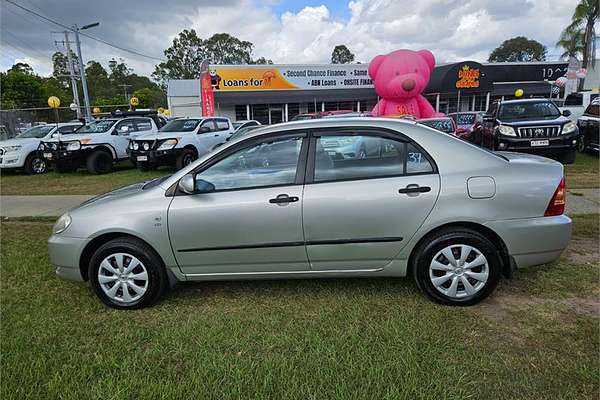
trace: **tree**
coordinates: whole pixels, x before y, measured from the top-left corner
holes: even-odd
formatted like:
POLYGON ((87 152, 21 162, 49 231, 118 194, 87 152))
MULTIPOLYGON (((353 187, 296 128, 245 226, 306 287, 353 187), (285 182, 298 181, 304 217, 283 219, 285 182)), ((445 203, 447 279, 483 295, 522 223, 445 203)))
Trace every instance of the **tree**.
POLYGON ((504 41, 500 46, 492 51, 488 60, 490 62, 521 62, 544 61, 546 60, 546 47, 537 41, 528 39, 522 36, 518 36, 504 41))
POLYGON ((563 59, 567 59, 570 57, 577 57, 584 54, 585 50, 584 39, 584 32, 580 30, 574 32, 566 30, 562 32, 558 42, 557 41, 556 46, 562 48, 564 51, 559 58, 563 59))
POLYGON ((7 73, 12 72, 22 73, 25 74, 29 75, 33 75, 33 69, 30 65, 26 63, 19 62, 15 64, 7 71, 7 73))
MULTIPOLYGON (((68 59, 67 55, 61 52, 55 52, 52 56, 53 67, 53 71, 52 76, 61 82, 66 86, 70 80, 69 76, 70 72, 68 64, 68 59)), ((76 71, 78 64, 78 59, 76 55, 71 51, 71 55, 74 65, 76 71)))
POLYGON ((122 82, 132 73, 132 69, 127 66, 122 58, 119 58, 119 61, 113 58, 108 63, 110 71, 109 77, 111 81, 116 82, 122 82))
POLYGON ((578 34, 583 34, 582 42, 583 52, 582 50, 583 58, 582 66, 588 69, 590 62, 590 58, 594 64, 595 54, 595 25, 598 19, 600 6, 597 0, 580 0, 572 16, 570 25, 565 28, 561 35, 561 39, 568 38, 578 34))
POLYGON ((149 108, 156 109, 159 107, 163 107, 167 104, 165 92, 157 88, 146 87, 133 92, 133 95, 139 99, 139 108, 149 108))
POLYGON ((201 63, 207 58, 211 64, 234 64, 273 63, 263 57, 255 61, 252 60, 251 55, 254 45, 250 42, 241 40, 226 33, 218 33, 205 40, 198 36, 194 29, 182 31, 173 41, 171 46, 164 51, 166 61, 162 62, 156 66, 152 77, 164 86, 167 79, 199 79, 201 63))
POLYGON ((250 64, 273 64, 273 62, 271 59, 267 59, 264 57, 259 57, 259 58, 250 62, 250 64))
POLYGON ((344 45, 337 45, 333 50, 331 56, 331 62, 334 64, 345 64, 352 63, 355 58, 354 54, 344 45))

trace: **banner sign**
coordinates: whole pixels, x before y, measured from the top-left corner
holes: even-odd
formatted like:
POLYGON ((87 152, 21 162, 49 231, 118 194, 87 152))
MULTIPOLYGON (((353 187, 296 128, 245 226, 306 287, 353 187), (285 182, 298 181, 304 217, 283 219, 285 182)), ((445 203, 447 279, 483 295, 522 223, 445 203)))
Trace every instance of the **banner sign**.
POLYGON ((345 64, 343 65, 290 65, 228 66, 215 65, 210 67, 210 75, 213 89, 219 91, 254 91, 277 90, 300 90, 372 88, 373 84, 368 75, 368 64, 345 64))
POLYGON ((206 59, 201 65, 201 77, 200 81, 201 89, 202 111, 202 116, 215 116, 215 104, 213 88, 210 75, 208 62, 206 59))

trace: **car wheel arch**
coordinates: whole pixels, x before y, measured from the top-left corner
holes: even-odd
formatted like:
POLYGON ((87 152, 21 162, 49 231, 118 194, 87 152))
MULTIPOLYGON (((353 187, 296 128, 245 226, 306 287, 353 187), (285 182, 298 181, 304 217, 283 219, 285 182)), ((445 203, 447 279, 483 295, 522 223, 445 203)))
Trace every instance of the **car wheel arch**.
POLYGON ((142 242, 152 250, 161 262, 163 268, 168 271, 165 263, 159 252, 154 247, 154 246, 147 241, 133 234, 124 232, 108 232, 93 238, 83 249, 79 258, 79 270, 84 281, 89 281, 88 271, 89 263, 93 255, 100 247, 109 242, 116 239, 128 238, 137 240, 142 242))
POLYGON ((188 149, 194 152, 196 156, 197 158, 199 154, 199 153, 198 149, 194 146, 190 144, 183 146, 184 149, 188 149))
POLYGON ((416 254, 422 245, 428 241, 431 236, 441 231, 453 229, 456 230, 463 228, 472 230, 484 236, 492 243, 496 246, 499 252, 502 263, 502 275, 509 279, 512 275, 513 269, 513 264, 507 247, 503 239, 493 230, 479 223, 468 221, 457 221, 443 224, 435 227, 429 230, 423 235, 418 240, 411 250, 408 260, 408 271, 412 271, 412 268, 416 254))

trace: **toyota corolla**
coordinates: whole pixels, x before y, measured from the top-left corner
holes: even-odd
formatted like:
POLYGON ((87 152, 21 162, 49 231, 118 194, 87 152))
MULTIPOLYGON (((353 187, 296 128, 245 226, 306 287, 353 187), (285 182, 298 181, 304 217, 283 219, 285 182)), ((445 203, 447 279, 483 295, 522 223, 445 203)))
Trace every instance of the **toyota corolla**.
POLYGON ((510 277, 515 269, 555 261, 570 241, 571 221, 565 214, 565 185, 561 163, 533 155, 503 152, 493 153, 413 122, 389 119, 341 118, 295 122, 260 128, 203 157, 171 176, 126 187, 94 198, 60 217, 49 240, 50 259, 60 277, 89 282, 99 299, 111 307, 127 309, 153 305, 178 281, 344 277, 412 277, 421 291, 432 300, 446 305, 471 305, 491 294, 502 277, 510 277), (361 157, 339 157, 352 142, 369 143, 371 149, 361 157), (331 148, 336 142, 344 148, 331 148))

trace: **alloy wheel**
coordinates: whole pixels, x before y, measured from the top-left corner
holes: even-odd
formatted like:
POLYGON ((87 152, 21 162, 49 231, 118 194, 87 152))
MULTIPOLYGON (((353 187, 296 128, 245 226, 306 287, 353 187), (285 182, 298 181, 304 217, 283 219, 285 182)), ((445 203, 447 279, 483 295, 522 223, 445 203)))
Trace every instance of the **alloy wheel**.
POLYGON ((465 244, 455 244, 446 247, 437 253, 430 263, 429 274, 431 282, 438 291, 446 296, 455 299, 463 299, 467 297, 471 297, 484 288, 489 276, 489 266, 488 261, 484 255, 476 248, 465 244))
POLYGON ((45 172, 47 167, 45 160, 44 160, 40 158, 34 158, 31 165, 32 167, 32 171, 36 174, 41 174, 45 172))
POLYGON ((190 164, 194 161, 194 156, 190 154, 188 154, 184 156, 183 162, 183 166, 186 166, 190 164))
POLYGON ((147 292, 149 280, 148 277, 148 272, 142 262, 131 254, 123 253, 117 253, 108 256, 102 261, 98 270, 98 283, 105 294, 112 300, 118 303, 125 304, 130 304, 139 300, 147 292))

